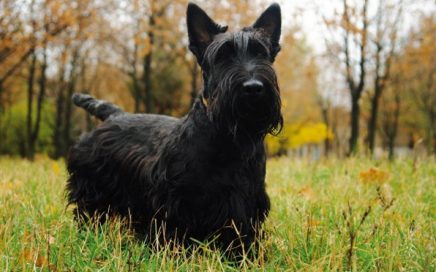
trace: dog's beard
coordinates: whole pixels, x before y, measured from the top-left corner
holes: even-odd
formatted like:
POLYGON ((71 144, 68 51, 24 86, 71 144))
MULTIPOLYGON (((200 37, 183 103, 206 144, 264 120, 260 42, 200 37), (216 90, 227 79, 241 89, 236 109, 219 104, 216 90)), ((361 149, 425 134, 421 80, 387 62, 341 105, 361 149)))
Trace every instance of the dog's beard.
POLYGON ((238 106, 235 109, 234 115, 240 127, 246 130, 249 134, 261 136, 265 136, 267 133, 276 135, 280 130, 282 126, 281 105, 280 96, 272 94, 268 94, 256 99, 237 99, 238 106))
POLYGON ((246 139, 253 142, 264 137, 267 133, 274 134, 278 134, 282 128, 283 122, 281 111, 281 101, 278 87, 275 75, 271 67, 267 66, 266 71, 259 71, 256 77, 264 84, 265 88, 264 94, 257 96, 244 95, 241 90, 242 83, 248 78, 228 71, 210 97, 210 104, 208 110, 208 115, 211 121, 216 125, 219 130, 226 132, 236 140, 242 140, 246 139))

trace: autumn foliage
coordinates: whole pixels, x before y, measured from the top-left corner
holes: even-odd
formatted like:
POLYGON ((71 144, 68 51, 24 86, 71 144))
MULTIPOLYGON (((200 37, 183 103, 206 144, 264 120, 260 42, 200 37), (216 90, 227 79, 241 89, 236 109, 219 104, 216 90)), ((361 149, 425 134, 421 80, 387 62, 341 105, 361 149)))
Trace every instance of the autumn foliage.
MULTIPOLYGON (((116 103, 128 111, 154 113, 181 116, 187 112, 200 90, 202 74, 187 46, 185 19, 186 0, 168 1, 147 0, 117 1, 75 0, 71 1, 49 0, 16 1, 3 0, 0 4, 0 140, 0 153, 33 158, 39 153, 45 153, 55 158, 66 156, 69 147, 80 133, 96 125, 96 121, 75 110, 70 99, 72 92, 85 92, 116 103)), ((386 151, 392 159, 400 146, 413 151, 421 144, 427 152, 436 154, 436 145, 435 34, 436 21, 430 0, 414 5, 398 0, 356 1, 338 0, 326 5, 313 0, 301 10, 283 0, 282 6, 285 21, 281 43, 282 49, 275 64, 281 89, 285 127, 281 136, 267 138, 267 146, 271 155, 297 154, 309 148, 311 152, 342 157, 357 152, 373 155, 377 149, 386 151), (321 34, 315 42, 301 18, 315 12, 321 34), (412 18, 420 18, 409 25, 402 24, 412 18)), ((230 30, 249 25, 269 1, 218 0, 214 1, 196 1, 218 22, 229 25, 230 30)))

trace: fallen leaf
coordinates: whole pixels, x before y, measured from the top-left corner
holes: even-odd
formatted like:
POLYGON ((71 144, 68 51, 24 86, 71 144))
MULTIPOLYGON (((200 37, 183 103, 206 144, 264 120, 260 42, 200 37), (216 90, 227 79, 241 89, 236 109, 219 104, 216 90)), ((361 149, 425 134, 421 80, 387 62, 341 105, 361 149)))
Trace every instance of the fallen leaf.
POLYGON ((51 271, 57 271, 57 268, 52 264, 50 264, 47 258, 39 253, 37 250, 25 249, 24 249, 20 255, 20 259, 28 263, 30 263, 37 267, 42 268, 48 267, 51 271))
POLYGON ((377 168, 370 168, 366 171, 364 171, 360 172, 359 177, 360 177, 360 181, 365 184, 370 184, 381 185, 387 182, 388 182, 389 178, 390 177, 388 172, 381 170, 377 168))
POLYGON ((59 175, 61 172, 60 166, 59 166, 58 162, 53 162, 52 165, 52 170, 55 175, 59 175))
POLYGON ((298 192, 301 195, 305 198, 309 200, 311 200, 315 198, 315 194, 312 188, 308 186, 304 187, 298 192))
POLYGON ((307 224, 308 227, 313 227, 311 228, 319 226, 321 223, 322 222, 317 220, 311 219, 309 220, 308 220, 306 224, 307 224))

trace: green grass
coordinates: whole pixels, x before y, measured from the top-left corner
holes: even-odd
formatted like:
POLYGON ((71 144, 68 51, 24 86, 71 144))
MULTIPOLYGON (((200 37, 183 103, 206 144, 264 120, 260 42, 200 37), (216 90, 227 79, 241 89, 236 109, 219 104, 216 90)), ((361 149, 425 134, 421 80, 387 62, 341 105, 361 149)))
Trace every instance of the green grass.
POLYGON ((246 261, 238 266, 223 260, 218 252, 203 248, 202 253, 187 254, 181 249, 163 248, 159 251, 153 251, 138 241, 117 221, 100 227, 91 227, 78 230, 72 218, 71 210, 65 208, 64 190, 66 175, 62 162, 55 162, 42 158, 33 163, 16 159, 0 158, 0 271, 157 271, 236 271, 240 270, 273 271, 345 271, 436 271, 436 163, 430 159, 414 162, 405 160, 392 163, 355 158, 343 161, 329 161, 314 163, 288 159, 272 160, 268 161, 267 185, 272 205, 271 213, 265 225, 267 236, 261 245, 260 257, 252 262, 246 261), (383 170, 372 176, 366 171, 373 167, 383 170), (384 172, 389 174, 387 181, 384 172))

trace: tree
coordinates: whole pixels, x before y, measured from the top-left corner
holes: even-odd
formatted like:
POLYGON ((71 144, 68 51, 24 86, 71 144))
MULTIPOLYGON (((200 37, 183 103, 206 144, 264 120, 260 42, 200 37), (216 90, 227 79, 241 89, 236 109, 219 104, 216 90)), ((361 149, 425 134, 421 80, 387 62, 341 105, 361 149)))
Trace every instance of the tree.
POLYGON ((351 104, 350 120, 349 155, 357 153, 358 142, 360 130, 359 128, 360 112, 360 99, 364 90, 366 77, 368 28, 369 23, 368 16, 368 0, 361 1, 361 6, 353 5, 349 5, 348 0, 342 0, 342 11, 336 13, 336 17, 332 19, 325 18, 324 21, 327 27, 331 32, 340 33, 341 41, 338 41, 337 35, 333 34, 330 40, 326 40, 327 47, 334 59, 342 63, 344 67, 344 75, 350 96, 350 106, 351 104))
POLYGON ((181 29, 175 26, 182 24, 185 15, 181 12, 184 8, 187 1, 182 0, 176 1, 158 1, 154 0, 140 1, 136 0, 123 8, 123 12, 130 18, 127 23, 120 26, 120 31, 115 31, 116 35, 111 37, 123 61, 119 68, 127 74, 130 79, 129 85, 135 105, 135 111, 145 111, 150 113, 162 111, 162 105, 168 104, 160 100, 158 93, 163 91, 159 85, 176 84, 178 80, 169 75, 164 82, 159 82, 154 79, 163 75, 154 70, 156 69, 169 72, 170 65, 175 65, 176 60, 186 55, 180 55, 180 48, 184 46, 182 42, 183 38, 181 29), (165 56, 165 63, 162 63, 160 56, 165 56), (161 54, 163 52, 169 54, 161 54), (171 59, 167 58, 171 55, 171 59))
POLYGON ((2 111, 3 105, 3 94, 5 90, 5 82, 19 70, 30 55, 31 51, 28 46, 25 45, 28 37, 24 34, 23 25, 21 18, 21 11, 19 6, 14 0, 5 0, 0 3, 0 112, 2 111))
POLYGON ((392 59, 394 55, 396 47, 398 32, 398 28, 402 12, 402 0, 394 6, 394 3, 387 5, 384 0, 379 0, 378 10, 376 16, 375 36, 370 39, 374 43, 375 54, 374 52, 375 63, 373 92, 370 98, 370 114, 367 127, 368 129, 367 139, 366 140, 370 154, 373 154, 375 146, 375 142, 377 127, 377 123, 380 99, 390 77, 392 59))
POLYGON ((386 90, 381 98, 382 106, 381 111, 380 134, 383 140, 383 145, 387 148, 388 152, 388 156, 390 160, 394 159, 395 153, 395 145, 399 130, 400 122, 400 116, 402 108, 402 96, 404 96, 404 92, 401 79, 398 76, 401 74, 396 74, 391 77, 390 81, 386 90))
POLYGON ((426 143, 430 152, 436 156, 436 86, 435 82, 436 76, 436 50, 433 48, 436 43, 436 16, 432 14, 423 17, 417 30, 413 30, 410 34, 409 41, 404 51, 404 57, 407 65, 404 77, 407 81, 406 83, 410 90, 411 98, 414 103, 421 114, 424 126, 426 143))
POLYGON ((27 81, 27 138, 26 157, 33 160, 35 153, 35 146, 39 136, 43 102, 45 101, 47 76, 46 72, 48 65, 47 48, 49 43, 52 38, 60 33, 67 27, 68 23, 63 20, 63 16, 56 16, 54 12, 59 11, 60 2, 47 0, 39 3, 32 1, 29 8, 31 14, 30 23, 31 31, 29 36, 30 64, 29 62, 27 81), (36 107, 33 111, 35 93, 34 87, 37 75, 38 63, 40 68, 39 70, 38 87, 39 91, 36 97, 36 107), (37 58, 39 54, 40 59, 37 58))
POLYGON ((52 95, 56 104, 54 113, 53 136, 53 140, 54 150, 52 155, 55 159, 66 155, 73 140, 73 129, 74 125, 72 121, 73 113, 73 107, 71 99, 72 94, 77 91, 83 92, 86 91, 86 74, 83 72, 88 64, 85 60, 89 58, 88 52, 96 46, 96 42, 98 33, 94 27, 100 18, 98 12, 99 6, 95 4, 92 0, 76 0, 78 1, 61 2, 55 11, 69 10, 70 12, 61 16, 62 20, 68 23, 68 29, 60 35, 54 43, 54 48, 59 51, 57 59, 58 72, 53 82, 53 86, 52 95))

